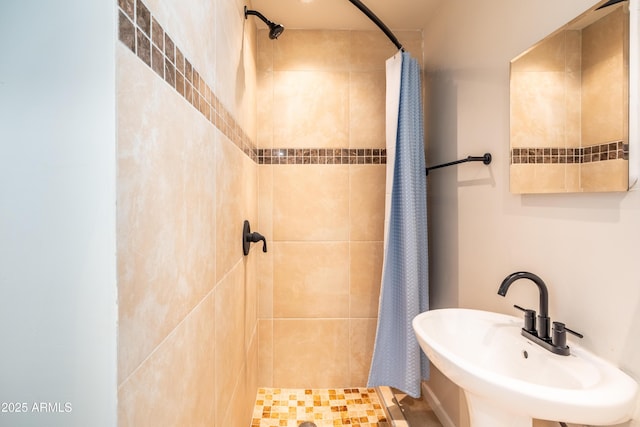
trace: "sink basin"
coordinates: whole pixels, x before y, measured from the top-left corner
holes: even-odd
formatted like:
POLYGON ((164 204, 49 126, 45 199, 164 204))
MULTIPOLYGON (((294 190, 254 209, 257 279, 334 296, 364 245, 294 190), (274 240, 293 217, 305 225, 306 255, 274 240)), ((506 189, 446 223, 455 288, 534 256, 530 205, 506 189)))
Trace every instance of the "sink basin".
POLYGON ((633 379, 610 363, 594 355, 573 342, 569 342, 571 356, 556 355, 531 342, 520 334, 523 320, 509 315, 469 309, 440 309, 421 313, 413 319, 413 328, 422 349, 434 365, 466 393, 472 427, 510 427, 531 426, 533 418, 581 424, 606 425, 621 423, 629 420, 634 408, 638 385, 633 379))

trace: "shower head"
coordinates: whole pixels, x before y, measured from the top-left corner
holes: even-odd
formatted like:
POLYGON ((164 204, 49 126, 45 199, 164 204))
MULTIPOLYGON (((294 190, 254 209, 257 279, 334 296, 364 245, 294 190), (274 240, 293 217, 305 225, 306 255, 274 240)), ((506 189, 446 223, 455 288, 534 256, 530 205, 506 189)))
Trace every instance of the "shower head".
POLYGON ((261 19, 269 28, 269 39, 277 39, 282 33, 285 29, 283 25, 275 23, 269 20, 263 15, 259 12, 254 10, 248 10, 246 6, 244 8, 245 15, 245 19, 247 19, 249 15, 254 15, 261 19))
POLYGON ((277 39, 279 35, 281 35, 284 31, 284 26, 280 24, 273 23, 272 22, 270 26, 269 38, 272 39, 277 39))

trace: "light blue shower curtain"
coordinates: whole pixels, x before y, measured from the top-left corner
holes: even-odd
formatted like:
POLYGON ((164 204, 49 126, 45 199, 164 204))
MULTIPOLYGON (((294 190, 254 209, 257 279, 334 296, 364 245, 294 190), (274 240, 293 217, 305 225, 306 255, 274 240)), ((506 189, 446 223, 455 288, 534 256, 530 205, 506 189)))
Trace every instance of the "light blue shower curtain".
POLYGON ((413 397, 420 397, 420 381, 428 377, 428 361, 420 349, 411 324, 416 315, 428 309, 428 283, 426 185, 423 118, 421 95, 420 69, 417 61, 404 51, 387 60, 387 169, 387 214, 385 222, 385 244, 382 281, 376 338, 368 386, 393 386, 413 397))

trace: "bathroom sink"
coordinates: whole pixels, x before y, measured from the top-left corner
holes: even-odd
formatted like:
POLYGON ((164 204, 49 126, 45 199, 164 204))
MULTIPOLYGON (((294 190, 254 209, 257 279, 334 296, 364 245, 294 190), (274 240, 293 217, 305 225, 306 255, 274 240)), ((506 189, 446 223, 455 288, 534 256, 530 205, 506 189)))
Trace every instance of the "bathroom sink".
POLYGON ((432 362, 441 372, 464 390, 467 399, 472 427, 509 427, 532 426, 532 418, 582 424, 599 425, 617 424, 629 420, 633 412, 638 386, 634 380, 610 363, 596 356, 570 341, 571 356, 556 355, 533 343, 521 335, 523 320, 509 315, 469 309, 438 309, 419 314, 413 321, 413 328, 422 349, 432 362))

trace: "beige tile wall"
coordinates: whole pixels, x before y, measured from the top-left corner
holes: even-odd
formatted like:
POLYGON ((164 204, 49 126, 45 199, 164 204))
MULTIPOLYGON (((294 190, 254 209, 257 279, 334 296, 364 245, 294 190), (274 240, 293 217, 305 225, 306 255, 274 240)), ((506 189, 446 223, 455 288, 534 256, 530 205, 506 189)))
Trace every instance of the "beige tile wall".
MULTIPOLYGON (((242 1, 150 0, 146 5, 130 0, 119 0, 119 17, 127 32, 119 34, 117 53, 118 123, 117 240, 119 318, 118 371, 119 426, 234 426, 249 425, 257 387, 258 348, 257 293, 257 260, 264 254, 254 248, 247 258, 242 255, 241 234, 244 218, 257 225, 258 166, 245 149, 250 134, 255 141, 255 26, 245 24, 242 1), (139 31, 132 38, 136 11, 145 14, 145 8, 181 51, 168 63, 157 62, 153 55, 148 65, 136 50, 136 41, 146 39, 139 31), (185 57, 201 77, 186 77, 185 63, 176 59, 185 57)), ((163 46, 156 46, 153 52, 160 53, 163 46)))
MULTIPOLYGON (((543 41, 511 64, 511 115, 510 138, 511 148, 573 148, 580 147, 580 89, 581 85, 580 58, 581 43, 579 31, 563 31, 543 41)), ((565 163, 541 164, 512 164, 510 177, 511 191, 515 193, 540 192, 554 193, 580 190, 579 165, 565 163)))
MULTIPOLYGON (((375 334, 382 259, 385 176, 385 164, 339 164, 284 164, 259 166, 259 225, 271 238, 273 251, 259 259, 259 385, 279 387, 343 387, 366 385, 375 334)), ((264 31, 259 31, 257 60, 258 148, 385 149, 385 60, 396 52, 395 46, 379 31, 316 31, 288 30, 276 41, 269 40, 264 31)), ((422 58, 422 34, 418 32, 397 32, 398 38, 413 55, 422 58)))
POLYGON ((580 46, 570 42, 577 32, 565 31, 545 40, 524 55, 511 63, 511 148, 532 147, 580 147, 579 134, 577 139, 566 139, 567 111, 567 101, 575 96, 579 99, 579 82, 577 86, 577 92, 573 92, 576 88, 566 76, 580 79, 579 62, 569 61, 574 55, 572 49, 579 52, 580 46))
POLYGON ((582 42, 583 46, 582 65, 583 84, 582 99, 582 124, 583 146, 589 146, 611 141, 627 140, 628 89, 626 85, 620 84, 610 84, 614 82, 624 82, 627 78, 628 58, 624 47, 628 41, 627 27, 622 20, 628 20, 628 15, 623 8, 619 8, 610 14, 582 30, 582 42))
MULTIPOLYGON (((628 87, 623 84, 612 85, 611 83, 628 81, 627 71, 628 63, 626 40, 628 40, 627 27, 624 23, 628 18, 623 8, 618 9, 581 30, 565 30, 545 40, 511 63, 511 116, 510 139, 511 149, 526 148, 552 148, 556 149, 596 147, 599 154, 602 145, 620 141, 625 145, 628 141, 628 87)), ((510 167, 511 191, 515 193, 548 193, 594 191, 626 191, 627 185, 628 164, 623 155, 600 158, 593 164, 590 156, 583 162, 582 153, 575 163, 551 160, 538 164, 516 161, 510 167)))
MULTIPOLYGON (((621 141, 628 144, 628 85, 610 83, 628 81, 628 53, 629 27, 625 24, 629 18, 627 9, 619 8, 601 20, 584 29, 582 40, 583 47, 582 64, 583 82, 582 105, 582 142, 584 146, 591 146, 610 141, 621 141)), ((628 160, 617 159, 608 161, 584 164, 581 168, 581 184, 583 191, 625 191, 628 186, 628 160)))

